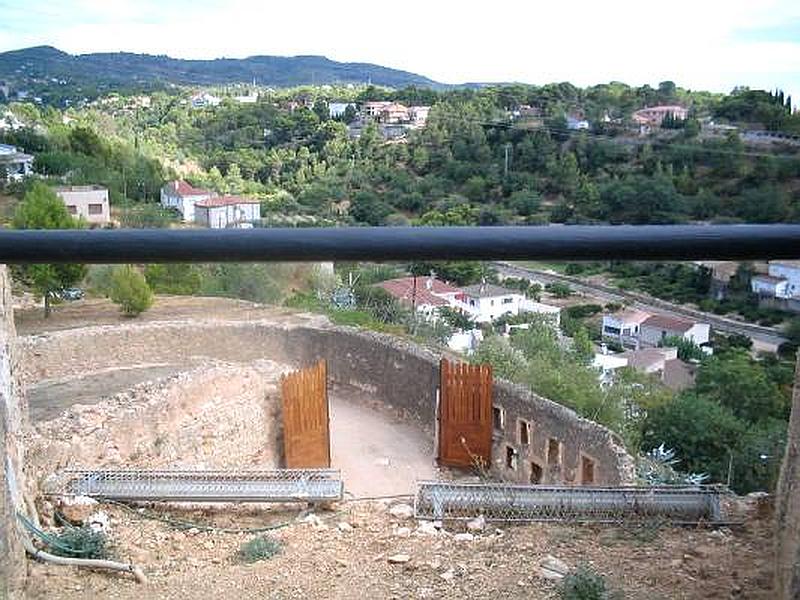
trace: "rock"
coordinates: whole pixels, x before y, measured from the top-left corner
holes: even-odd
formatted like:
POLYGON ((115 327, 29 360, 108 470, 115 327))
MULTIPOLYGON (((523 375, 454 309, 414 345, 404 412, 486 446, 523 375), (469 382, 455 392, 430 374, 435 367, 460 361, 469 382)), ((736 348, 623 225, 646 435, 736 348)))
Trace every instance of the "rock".
POLYGON ((540 577, 553 580, 561 580, 569 571, 568 565, 561 560, 551 555, 547 555, 538 562, 538 573, 540 577))
POLYGON ((400 519, 409 519, 413 518, 414 514, 413 507, 407 504, 401 503, 393 506, 389 509, 389 513, 394 517, 400 519))
POLYGON ((485 530, 486 524, 486 520, 483 515, 479 515, 478 517, 467 522, 466 526, 468 531, 473 532, 481 532, 485 530))
POLYGON ((91 529, 96 532, 108 535, 111 531, 110 520, 109 516, 103 511, 97 511, 91 515, 86 519, 86 523, 89 527, 91 529))
POLYGON ((709 555, 713 554, 713 549, 708 546, 702 545, 697 545, 689 550, 689 553, 699 558, 705 558, 709 557, 709 555))
POLYGON ((62 515, 69 521, 76 524, 83 524, 87 520, 89 516, 97 510, 98 502, 92 498, 85 496, 68 496, 60 498, 59 505, 59 509, 62 515))
POLYGON ((337 526, 338 530, 345 533, 352 532, 354 529, 349 523, 345 522, 340 522, 337 526))
POLYGON ((327 525, 316 515, 312 513, 303 518, 302 522, 310 525, 316 529, 327 529, 327 525))
POLYGON ((387 556, 387 560, 389 564, 403 564, 408 563, 411 559, 410 555, 406 554, 396 554, 388 557, 387 556))
POLYGON ((398 527, 394 532, 395 537, 405 538, 410 537, 411 533, 411 529, 407 527, 398 527))
POLYGON ((674 569, 680 568, 683 564, 683 563, 682 559, 672 559, 670 562, 670 567, 674 569))
POLYGON ((451 582, 454 580, 455 576, 455 572, 453 568, 449 568, 449 569, 440 574, 440 578, 446 581, 451 582))
POLYGON ((187 530, 187 532, 188 535, 195 535, 199 533, 199 529, 194 527, 191 528, 187 530))
POLYGON ((464 533, 456 533, 453 539, 458 542, 466 542, 474 540, 474 534, 466 532, 464 533))
POLYGON ((415 532, 418 535, 424 536, 427 535, 438 535, 440 531, 433 522, 424 521, 420 523, 415 532))

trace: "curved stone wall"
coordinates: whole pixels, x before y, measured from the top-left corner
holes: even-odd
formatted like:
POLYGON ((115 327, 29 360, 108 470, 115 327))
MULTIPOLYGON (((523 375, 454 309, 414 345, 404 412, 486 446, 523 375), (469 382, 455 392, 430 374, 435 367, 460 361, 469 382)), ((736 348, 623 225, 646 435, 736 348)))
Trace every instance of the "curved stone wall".
MULTIPOLYGON (((287 325, 265 320, 249 321, 190 321, 91 327, 22 338, 26 382, 59 378, 133 364, 188 361, 200 358, 242 363, 266 359, 297 366, 308 366, 321 358, 328 360, 328 373, 333 382, 355 386, 402 413, 433 435, 440 357, 432 352, 393 336, 334 326, 287 325)), ((541 483, 571 482, 588 483, 586 473, 591 472, 591 483, 614 485, 633 482, 633 463, 617 436, 602 426, 579 417, 573 411, 506 382, 497 381, 494 390, 495 403, 502 416, 495 432, 493 473, 510 481, 531 481, 532 470, 542 468, 541 483), (525 422, 528 432, 527 438, 520 438, 520 422, 525 422)))

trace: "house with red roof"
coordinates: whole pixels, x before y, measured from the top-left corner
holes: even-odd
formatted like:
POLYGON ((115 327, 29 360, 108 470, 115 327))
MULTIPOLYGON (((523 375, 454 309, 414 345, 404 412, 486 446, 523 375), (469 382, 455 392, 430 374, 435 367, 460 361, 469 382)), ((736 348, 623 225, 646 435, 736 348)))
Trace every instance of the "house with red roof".
POLYGON ((176 210, 180 213, 183 221, 192 223, 195 219, 195 206, 198 202, 206 200, 217 194, 207 190, 195 188, 188 183, 182 180, 176 180, 167 183, 161 188, 160 201, 162 206, 176 210))
POLYGON ((458 306, 457 298, 463 291, 431 276, 413 276, 388 280, 378 283, 377 286, 385 290, 399 302, 409 307, 414 307, 416 311, 431 319, 435 319, 437 315, 437 309, 450 306, 454 308, 458 306))
POLYGON ((708 343, 710 339, 710 325, 706 323, 700 323, 680 318, 663 315, 652 315, 641 324, 639 338, 641 346, 648 347, 656 347, 669 337, 678 337, 690 341, 699 346, 708 343))
POLYGON ((260 200, 229 195, 215 196, 195 203, 195 223, 210 228, 252 228, 254 222, 260 220, 261 216, 260 208, 260 200))

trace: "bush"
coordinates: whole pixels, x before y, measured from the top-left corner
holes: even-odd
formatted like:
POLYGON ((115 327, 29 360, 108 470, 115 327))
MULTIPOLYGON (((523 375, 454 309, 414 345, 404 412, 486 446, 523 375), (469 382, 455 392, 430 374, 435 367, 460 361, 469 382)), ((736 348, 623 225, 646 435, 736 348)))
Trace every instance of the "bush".
POLYGON ((271 558, 279 553, 281 549, 281 545, 279 541, 266 535, 264 535, 253 539, 243 544, 237 552, 238 561, 248 564, 271 558))
POLYGON ((112 301, 120 306, 120 310, 124 315, 134 317, 150 308, 153 302, 153 294, 142 273, 131 265, 124 265, 113 269, 111 280, 110 297, 112 301))
POLYGON ((620 600, 624 597, 617 591, 612 590, 606 583, 605 577, 595 572, 589 566, 579 565, 577 569, 566 576, 562 582, 559 591, 559 597, 563 600, 620 600))
POLYGON ((595 304, 583 304, 568 307, 564 310, 570 317, 576 319, 583 319, 599 313, 604 309, 599 305, 595 304))

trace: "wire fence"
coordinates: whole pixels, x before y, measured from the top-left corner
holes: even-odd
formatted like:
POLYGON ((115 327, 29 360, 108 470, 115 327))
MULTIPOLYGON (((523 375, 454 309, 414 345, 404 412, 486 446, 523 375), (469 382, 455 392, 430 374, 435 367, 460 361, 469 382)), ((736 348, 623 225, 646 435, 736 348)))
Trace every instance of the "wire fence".
POLYGON ((50 479, 45 486, 45 495, 83 495, 101 499, 129 501, 253 502, 289 502, 293 501, 314 502, 341 500, 343 493, 343 484, 339 471, 330 469, 303 469, 235 470, 65 470, 50 479))
POLYGON ((720 524, 729 522, 723 512, 721 498, 727 491, 719 486, 600 487, 577 486, 567 487, 484 483, 420 482, 415 499, 415 517, 422 519, 447 520, 467 520, 482 516, 489 521, 519 522, 532 521, 618 523, 633 521, 664 521, 676 524, 696 524, 701 523, 720 524))

